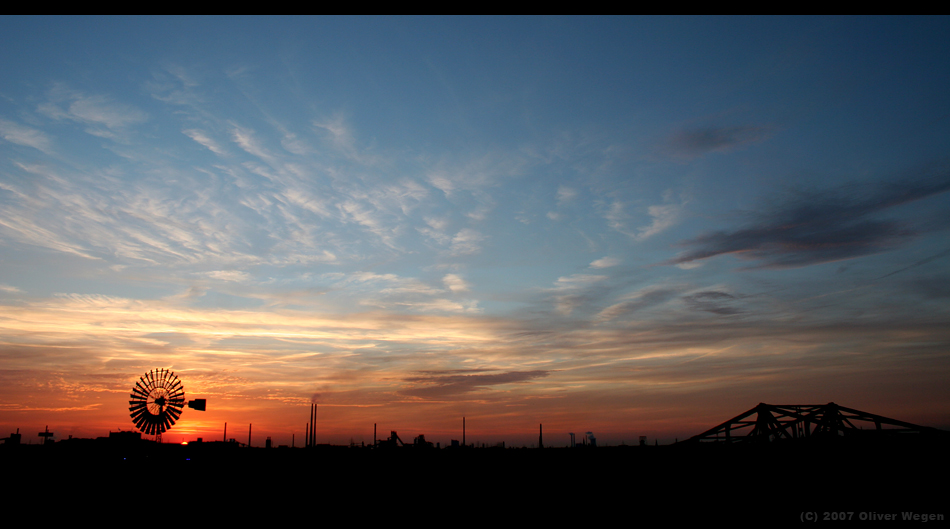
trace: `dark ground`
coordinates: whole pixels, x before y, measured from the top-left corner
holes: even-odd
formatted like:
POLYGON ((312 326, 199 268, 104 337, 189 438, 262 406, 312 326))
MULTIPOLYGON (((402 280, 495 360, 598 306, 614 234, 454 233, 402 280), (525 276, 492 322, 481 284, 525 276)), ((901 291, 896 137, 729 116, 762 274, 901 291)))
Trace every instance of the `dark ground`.
POLYGON ((355 524, 382 522, 440 525, 574 523, 632 526, 647 522, 730 523, 799 523, 809 512, 826 524, 843 512, 855 522, 864 516, 909 512, 942 514, 948 520, 948 441, 943 438, 910 437, 856 442, 841 438, 749 446, 667 446, 525 449, 369 449, 323 446, 311 449, 245 448, 232 444, 157 445, 151 442, 111 443, 106 439, 61 441, 48 446, 0 446, 6 513, 36 511, 36 498, 46 504, 31 519, 38 522, 51 515, 74 521, 101 517, 116 522, 161 518, 163 527, 180 517, 211 522, 260 520, 269 522, 355 524))

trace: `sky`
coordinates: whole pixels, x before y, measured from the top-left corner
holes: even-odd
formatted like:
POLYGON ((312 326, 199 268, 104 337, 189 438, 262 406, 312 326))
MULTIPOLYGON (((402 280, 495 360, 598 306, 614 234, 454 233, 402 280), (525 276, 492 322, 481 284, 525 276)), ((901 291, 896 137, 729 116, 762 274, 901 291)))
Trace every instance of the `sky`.
POLYGON ((837 404, 922 425, 950 427, 950 18, 533 18, 5 18, 0 28, 0 434, 21 430, 27 443, 48 424, 58 439, 132 429, 127 400, 134 382, 149 369, 173 369, 190 398, 207 398, 208 412, 187 409, 164 439, 222 438, 224 422, 241 442, 252 423, 255 443, 302 444, 310 403, 318 403, 317 442, 371 443, 374 430, 446 443, 460 437, 465 416, 468 442, 531 446, 544 423, 545 445, 565 445, 571 433, 593 432, 600 444, 635 443, 641 434, 661 444, 694 435, 759 404, 837 404))

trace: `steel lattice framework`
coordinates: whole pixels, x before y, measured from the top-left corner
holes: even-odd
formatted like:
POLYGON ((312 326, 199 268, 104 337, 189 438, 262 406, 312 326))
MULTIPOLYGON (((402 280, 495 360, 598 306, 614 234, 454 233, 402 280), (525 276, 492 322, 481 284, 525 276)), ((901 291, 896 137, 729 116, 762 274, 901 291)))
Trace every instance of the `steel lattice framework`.
POLYGON ((945 434, 946 432, 840 406, 832 402, 824 405, 771 405, 762 403, 742 414, 702 433, 686 440, 681 443, 748 443, 830 436, 844 436, 865 435, 873 432, 881 434, 945 434))

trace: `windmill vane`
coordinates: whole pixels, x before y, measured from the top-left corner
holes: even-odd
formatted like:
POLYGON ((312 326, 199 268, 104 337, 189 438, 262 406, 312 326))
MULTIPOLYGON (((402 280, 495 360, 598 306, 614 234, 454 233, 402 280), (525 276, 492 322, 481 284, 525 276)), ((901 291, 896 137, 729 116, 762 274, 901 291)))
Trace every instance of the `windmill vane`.
POLYGON ((146 434, 159 436, 170 428, 178 420, 185 405, 184 389, 181 382, 175 374, 169 370, 163 369, 157 369, 145 373, 135 384, 130 395, 129 408, 131 418, 138 429, 146 434))

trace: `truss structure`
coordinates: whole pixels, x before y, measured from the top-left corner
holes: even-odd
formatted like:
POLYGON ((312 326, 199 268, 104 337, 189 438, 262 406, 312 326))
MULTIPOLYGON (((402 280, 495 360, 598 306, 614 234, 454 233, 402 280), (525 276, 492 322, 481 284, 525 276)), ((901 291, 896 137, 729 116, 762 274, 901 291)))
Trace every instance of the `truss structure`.
POLYGON ((852 436, 874 434, 893 435, 908 434, 945 434, 946 432, 840 406, 832 402, 824 405, 771 405, 763 403, 732 419, 682 442, 687 443, 750 443, 822 437, 852 436))

